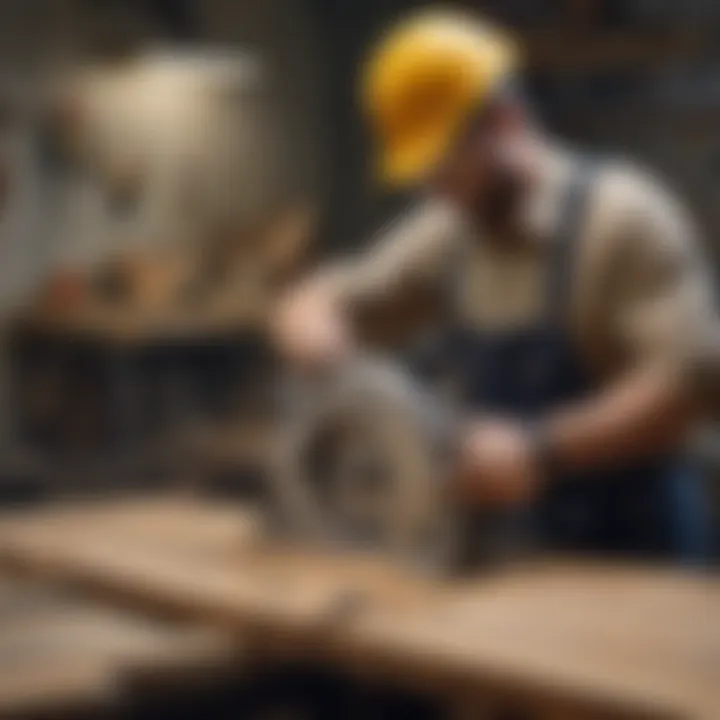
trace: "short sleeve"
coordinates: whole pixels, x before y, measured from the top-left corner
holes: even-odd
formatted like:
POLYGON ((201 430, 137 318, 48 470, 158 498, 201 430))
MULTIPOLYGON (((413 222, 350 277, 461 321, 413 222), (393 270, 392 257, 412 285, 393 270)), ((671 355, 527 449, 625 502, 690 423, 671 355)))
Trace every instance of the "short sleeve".
POLYGON ((607 305, 606 316, 611 339, 620 356, 622 366, 626 368, 643 364, 666 364, 683 372, 696 366, 699 357, 706 354, 715 326, 715 301, 708 264, 705 260, 696 229, 687 212, 673 195, 651 179, 639 177, 626 183, 613 223, 612 251, 606 268, 605 301, 607 305))

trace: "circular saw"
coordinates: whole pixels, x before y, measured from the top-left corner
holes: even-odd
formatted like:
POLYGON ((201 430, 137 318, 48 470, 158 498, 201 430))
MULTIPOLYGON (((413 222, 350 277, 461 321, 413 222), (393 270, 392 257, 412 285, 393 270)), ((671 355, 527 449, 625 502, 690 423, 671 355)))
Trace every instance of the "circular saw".
POLYGON ((273 503, 281 531, 302 541, 387 555, 419 569, 437 572, 454 571, 480 559, 478 555, 497 557, 506 538, 507 522, 471 513, 454 498, 451 486, 455 469, 459 419, 451 404, 422 385, 399 366, 381 358, 363 357, 314 382, 296 378, 288 383, 281 426, 280 441, 271 478, 273 503))

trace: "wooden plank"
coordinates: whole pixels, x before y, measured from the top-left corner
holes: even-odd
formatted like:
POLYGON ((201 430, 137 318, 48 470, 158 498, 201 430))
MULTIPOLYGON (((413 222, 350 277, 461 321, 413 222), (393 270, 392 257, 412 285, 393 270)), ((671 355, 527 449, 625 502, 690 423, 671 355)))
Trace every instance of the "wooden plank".
POLYGON ((720 606, 720 583, 705 576, 663 569, 546 563, 448 585, 420 579, 376 559, 312 553, 274 546, 264 538, 256 512, 188 498, 103 504, 26 514, 0 522, 0 562, 62 579, 137 608, 151 608, 244 631, 261 644, 341 663, 357 672, 379 673, 426 688, 436 684, 439 691, 461 687, 526 699, 531 706, 540 701, 631 717, 720 718, 720 629, 716 620, 720 606))
POLYGON ((60 540, 71 546, 85 538, 115 540, 143 547, 166 547, 196 552, 205 551, 211 554, 225 550, 245 547, 257 540, 260 516, 251 512, 238 513, 236 508, 215 503, 208 504, 191 495, 179 495, 170 497, 148 496, 130 499, 124 498, 111 501, 92 499, 69 501, 38 509, 16 510, 2 518, 0 531, 8 540, 26 538, 36 542, 49 542, 60 540))
POLYGON ((152 683, 169 685, 180 682, 184 685, 194 675, 209 671, 237 669, 240 656, 237 642, 214 630, 166 624, 136 615, 94 605, 59 592, 3 578, 0 582, 0 718, 61 716, 100 709, 111 709, 129 692, 152 683))
POLYGON ((113 678, 108 668, 89 659, 81 663, 56 661, 49 664, 40 662, 27 667, 5 672, 0 677, 0 718, 11 718, 41 716, 67 717, 68 713, 81 712, 109 705, 114 691, 113 678))

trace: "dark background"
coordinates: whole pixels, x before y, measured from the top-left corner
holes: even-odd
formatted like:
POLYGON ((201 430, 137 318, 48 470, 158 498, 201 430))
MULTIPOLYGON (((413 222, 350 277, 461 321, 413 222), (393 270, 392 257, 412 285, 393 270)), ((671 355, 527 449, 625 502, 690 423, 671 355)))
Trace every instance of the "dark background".
MULTIPOLYGON (((666 175, 672 185, 686 193, 710 236, 719 220, 720 133, 717 115, 720 95, 720 5, 712 0, 491 0, 464 3, 515 30, 526 51, 526 88, 546 122, 559 133, 596 151, 628 152, 666 175)), ((326 157, 327 242, 334 246, 357 241, 365 230, 394 206, 396 199, 375 197, 366 173, 367 144, 355 102, 355 73, 367 45, 388 22, 403 11, 422 4, 406 0, 297 0, 291 3, 306 18, 306 27, 297 29, 297 34, 312 32, 310 44, 323 110, 320 152, 326 157)), ((74 0, 80 15, 92 30, 93 40, 87 43, 87 53, 108 53, 155 38, 181 45, 228 42, 231 36, 243 38, 243 27, 235 27, 229 14, 225 38, 211 28, 223 25, 223 3, 215 3, 215 22, 209 24, 204 13, 210 5, 199 0, 74 0)), ((258 3, 267 16, 283 12, 282 3, 258 3)), ((32 17, 32 2, 22 4, 26 22, 47 22, 47 17, 32 17)), ((284 76, 292 63, 279 69, 284 76)))

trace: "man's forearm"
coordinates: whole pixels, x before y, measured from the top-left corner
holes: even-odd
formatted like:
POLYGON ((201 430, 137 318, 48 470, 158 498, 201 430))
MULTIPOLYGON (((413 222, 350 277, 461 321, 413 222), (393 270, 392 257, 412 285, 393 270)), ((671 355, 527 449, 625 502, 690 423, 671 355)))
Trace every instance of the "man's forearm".
POLYGON ((669 449, 683 441, 694 414, 689 394, 678 375, 661 368, 650 368, 634 373, 584 402, 563 409, 549 416, 542 427, 553 462, 562 471, 571 471, 605 465, 616 461, 638 458, 669 449))

